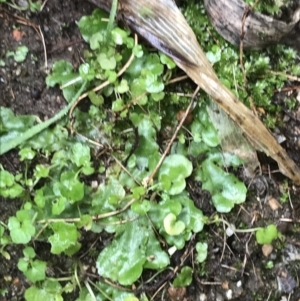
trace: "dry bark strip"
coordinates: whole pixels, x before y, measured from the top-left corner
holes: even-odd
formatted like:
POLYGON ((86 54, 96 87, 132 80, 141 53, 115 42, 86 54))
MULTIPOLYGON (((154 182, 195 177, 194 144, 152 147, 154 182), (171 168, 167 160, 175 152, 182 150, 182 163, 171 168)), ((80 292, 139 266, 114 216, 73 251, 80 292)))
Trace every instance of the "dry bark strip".
POLYGON ((243 48, 248 49, 260 49, 277 43, 284 42, 288 35, 294 28, 300 19, 300 6, 295 10, 289 23, 277 20, 273 18, 254 11, 242 0, 205 0, 204 2, 207 13, 214 27, 219 34, 233 45, 239 46, 242 38, 243 42, 243 48))
MULTIPOLYGON (((186 72, 189 77, 207 93, 211 96, 214 100, 230 117, 241 129, 245 135, 257 150, 262 151, 277 161, 281 172, 291 179, 298 185, 300 185, 300 169, 289 157, 286 152, 277 142, 261 121, 228 89, 220 82, 218 78, 197 41, 196 36, 175 4, 173 0, 119 0, 118 7, 118 16, 133 30, 144 38, 155 47, 173 58, 177 65, 186 72)), ((112 0, 88 0, 109 12, 112 0)))

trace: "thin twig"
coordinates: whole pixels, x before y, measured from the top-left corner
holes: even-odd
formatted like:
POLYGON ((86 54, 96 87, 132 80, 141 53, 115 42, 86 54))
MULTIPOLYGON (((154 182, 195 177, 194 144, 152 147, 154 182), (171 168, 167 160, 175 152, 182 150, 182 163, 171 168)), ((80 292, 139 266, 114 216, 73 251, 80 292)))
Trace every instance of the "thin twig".
POLYGON ((45 42, 43 33, 40 26, 38 26, 38 28, 40 35, 43 47, 44 55, 45 70, 49 69, 48 68, 47 53, 45 42))
MULTIPOLYGON (((109 212, 107 213, 100 214, 92 217, 92 220, 97 220, 102 219, 113 216, 117 215, 123 212, 129 207, 136 201, 136 199, 132 199, 122 208, 118 210, 109 212)), ((79 217, 77 218, 67 218, 49 219, 45 219, 37 221, 38 224, 48 223, 65 222, 78 222, 82 219, 79 217)))
POLYGON ((147 187, 151 182, 153 179, 153 178, 157 172, 168 153, 175 139, 185 120, 189 113, 193 103, 194 99, 198 92, 200 88, 198 86, 194 93, 192 99, 183 116, 183 117, 177 127, 168 145, 160 159, 156 166, 150 175, 150 176, 145 179, 144 187, 145 186, 147 187))
MULTIPOLYGON (((113 158, 122 169, 123 170, 140 186, 141 186, 141 184, 126 168, 122 163, 121 161, 116 158, 112 153, 111 155, 113 158)), ((82 138, 86 139, 88 142, 96 146, 103 148, 104 146, 101 144, 86 137, 85 136, 78 133, 75 133, 82 138)), ((106 141, 105 142, 107 146, 108 146, 111 151, 113 150, 112 146, 106 141)))
POLYGON ((45 0, 41 6, 40 11, 41 12, 44 8, 48 1, 49 0, 45 0))

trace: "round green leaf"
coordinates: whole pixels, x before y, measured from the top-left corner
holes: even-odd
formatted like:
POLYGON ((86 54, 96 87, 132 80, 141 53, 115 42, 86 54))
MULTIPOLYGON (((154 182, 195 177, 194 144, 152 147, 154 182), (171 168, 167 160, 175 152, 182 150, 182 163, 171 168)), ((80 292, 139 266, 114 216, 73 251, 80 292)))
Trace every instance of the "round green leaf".
POLYGON ((100 53, 97 59, 100 65, 103 70, 114 70, 116 67, 116 60, 114 56, 108 57, 106 53, 100 53))
POLYGON ((174 281, 173 284, 174 287, 184 287, 190 285, 192 281, 192 274, 193 272, 191 267, 186 267, 188 266, 184 267, 183 267, 179 274, 174 281))
POLYGON ((278 238, 279 235, 276 227, 274 224, 270 224, 272 225, 268 225, 266 228, 262 228, 256 231, 256 239, 259 244, 271 244, 274 239, 278 238))
POLYGON ((175 195, 180 193, 184 190, 186 185, 185 178, 191 175, 193 168, 192 164, 185 156, 178 154, 174 154, 167 157, 164 161, 159 171, 159 180, 166 191, 171 195, 175 195))
POLYGON ((176 221, 177 218, 176 217, 173 213, 170 213, 165 217, 164 222, 164 226, 166 233, 173 236, 181 234, 185 229, 185 224, 181 221, 176 221))

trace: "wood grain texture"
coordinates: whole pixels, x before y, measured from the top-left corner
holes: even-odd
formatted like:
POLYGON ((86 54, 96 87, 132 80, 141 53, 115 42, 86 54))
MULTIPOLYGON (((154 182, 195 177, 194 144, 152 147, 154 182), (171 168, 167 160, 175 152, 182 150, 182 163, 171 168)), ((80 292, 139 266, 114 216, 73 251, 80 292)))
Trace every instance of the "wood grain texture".
MULTIPOLYGON (((289 157, 285 151, 277 142, 261 121, 241 102, 234 95, 234 94, 221 83, 218 78, 197 41, 196 36, 175 4, 173 0, 119 0, 119 15, 130 28, 142 36, 158 49, 172 57, 180 68, 185 71, 187 75, 209 95, 229 116, 241 129, 245 135, 257 150, 262 151, 277 161, 281 172, 291 179, 298 185, 300 185, 300 169, 289 157)), ((109 9, 106 0, 104 5, 103 0, 92 0, 93 3, 97 3, 100 7, 109 9)))
POLYGON ((288 40, 287 36, 294 28, 297 23, 300 19, 300 7, 294 11, 291 22, 287 23, 259 13, 251 10, 251 8, 241 0, 204 0, 206 11, 214 27, 221 36, 234 45, 239 46, 242 37, 243 43, 243 47, 246 49, 260 49, 275 44, 288 40))

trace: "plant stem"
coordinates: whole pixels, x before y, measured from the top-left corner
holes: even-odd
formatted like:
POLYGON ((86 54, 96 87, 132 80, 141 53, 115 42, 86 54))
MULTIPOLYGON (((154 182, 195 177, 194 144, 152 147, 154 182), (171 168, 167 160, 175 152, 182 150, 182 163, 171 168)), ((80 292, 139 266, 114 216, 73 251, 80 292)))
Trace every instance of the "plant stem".
POLYGON ((263 228, 261 227, 246 229, 236 229, 234 225, 231 224, 225 220, 221 218, 219 218, 216 220, 208 223, 210 224, 217 223, 217 222, 221 222, 225 224, 231 229, 232 229, 233 232, 238 233, 249 233, 254 232, 263 228))

